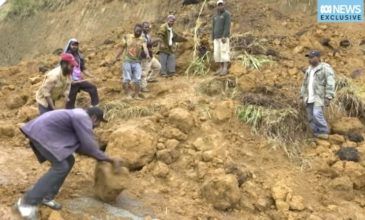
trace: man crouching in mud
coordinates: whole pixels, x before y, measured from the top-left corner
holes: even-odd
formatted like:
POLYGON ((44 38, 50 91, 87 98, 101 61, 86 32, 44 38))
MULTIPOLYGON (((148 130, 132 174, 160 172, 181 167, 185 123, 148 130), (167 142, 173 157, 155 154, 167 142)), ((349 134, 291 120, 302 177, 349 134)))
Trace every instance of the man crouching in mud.
POLYGON ((105 161, 112 164, 116 172, 119 172, 121 161, 109 158, 97 145, 93 132, 93 128, 98 127, 101 122, 106 122, 103 115, 103 111, 97 107, 92 107, 86 110, 81 109, 65 110, 57 110, 46 113, 24 125, 21 130, 30 141, 32 148, 40 163, 47 161, 51 162, 51 167, 48 172, 41 177, 37 182, 16 204, 16 209, 24 219, 31 220, 38 220, 38 206, 42 204, 56 210, 63 208, 54 199, 73 166, 75 161, 73 154, 74 152, 92 157, 99 161, 105 161))

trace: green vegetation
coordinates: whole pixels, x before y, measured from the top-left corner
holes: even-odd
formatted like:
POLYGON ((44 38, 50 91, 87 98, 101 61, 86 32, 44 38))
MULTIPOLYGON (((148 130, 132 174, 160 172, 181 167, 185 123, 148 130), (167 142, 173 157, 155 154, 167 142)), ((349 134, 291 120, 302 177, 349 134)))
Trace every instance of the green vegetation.
POLYGON ((300 143, 303 139, 303 137, 306 132, 306 126, 303 120, 302 112, 290 107, 282 108, 278 109, 267 107, 248 104, 241 104, 236 109, 236 114, 239 120, 251 126, 252 130, 255 134, 263 136, 272 141, 274 147, 278 146, 287 154, 289 158, 300 158, 300 143))
POLYGON ((189 66, 186 70, 185 73, 188 77, 191 76, 204 76, 208 74, 210 70, 210 53, 208 52, 202 57, 197 57, 191 62, 189 66))
POLYGON ((265 65, 270 65, 274 63, 275 62, 268 57, 264 55, 257 55, 257 56, 249 54, 247 51, 244 51, 244 53, 238 56, 237 55, 237 59, 241 61, 242 63, 246 68, 258 70, 262 69, 265 65))
POLYGON ((131 105, 128 103, 121 101, 114 101, 104 104, 103 103, 100 107, 104 110, 106 119, 109 120, 125 119, 138 118, 152 115, 154 113, 159 110, 159 106, 155 105, 143 106, 139 106, 131 105))

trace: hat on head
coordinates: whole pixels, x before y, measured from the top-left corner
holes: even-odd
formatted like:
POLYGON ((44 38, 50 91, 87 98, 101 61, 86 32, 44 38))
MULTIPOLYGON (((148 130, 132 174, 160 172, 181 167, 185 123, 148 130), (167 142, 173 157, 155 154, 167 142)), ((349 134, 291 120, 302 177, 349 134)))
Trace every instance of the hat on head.
POLYGON ((104 118, 104 114, 103 110, 98 107, 91 107, 87 109, 87 112, 89 116, 96 116, 98 120, 102 121, 103 122, 109 122, 104 118))
POLYGON ((62 53, 61 56, 61 61, 65 61, 72 65, 73 66, 78 66, 78 64, 75 59, 73 55, 69 53, 62 53))
POLYGON ((217 3, 217 5, 222 4, 224 4, 224 0, 218 0, 217 3))
POLYGON ((304 56, 311 58, 316 57, 320 57, 321 53, 320 55, 320 51, 316 50, 310 50, 312 51, 308 51, 310 52, 304 56))
POLYGON ((176 20, 176 16, 174 15, 168 15, 167 20, 170 21, 175 21, 176 20))

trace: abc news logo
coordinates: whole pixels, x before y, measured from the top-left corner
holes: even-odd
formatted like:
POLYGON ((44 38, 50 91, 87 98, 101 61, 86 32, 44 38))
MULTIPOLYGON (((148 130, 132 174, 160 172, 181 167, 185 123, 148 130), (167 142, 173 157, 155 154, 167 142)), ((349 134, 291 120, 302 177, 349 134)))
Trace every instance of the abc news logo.
POLYGON ((362 6, 360 5, 321 5, 320 8, 320 13, 323 14, 361 14, 362 12, 362 6))

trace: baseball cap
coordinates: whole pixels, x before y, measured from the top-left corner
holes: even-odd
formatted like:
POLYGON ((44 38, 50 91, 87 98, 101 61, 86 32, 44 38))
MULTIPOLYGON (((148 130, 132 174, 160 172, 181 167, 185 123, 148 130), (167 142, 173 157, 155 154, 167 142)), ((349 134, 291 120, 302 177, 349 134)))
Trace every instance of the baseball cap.
POLYGON ((217 5, 222 4, 224 4, 224 0, 218 0, 217 3, 217 5))
POLYGON ((313 50, 309 51, 309 53, 304 56, 311 58, 316 57, 320 57, 320 51, 316 50, 313 50))
POLYGON ((93 115, 97 117, 97 119, 103 122, 109 122, 104 118, 104 114, 103 110, 98 107, 91 107, 87 109, 87 113, 91 116, 93 116, 93 115))
POLYGON ((61 61, 65 61, 69 63, 73 66, 78 66, 78 64, 75 59, 73 55, 69 53, 62 53, 61 56, 61 61))

